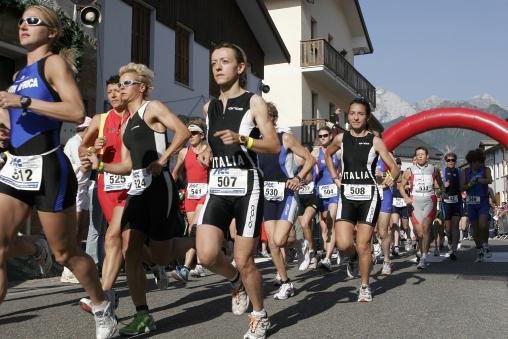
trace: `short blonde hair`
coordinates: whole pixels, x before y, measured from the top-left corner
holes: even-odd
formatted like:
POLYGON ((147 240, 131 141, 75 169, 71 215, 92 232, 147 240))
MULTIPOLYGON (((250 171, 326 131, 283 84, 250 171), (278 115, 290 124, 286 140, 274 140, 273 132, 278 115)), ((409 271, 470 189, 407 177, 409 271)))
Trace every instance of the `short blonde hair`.
POLYGON ((144 64, 140 64, 131 62, 126 65, 122 66, 119 70, 119 77, 127 73, 135 73, 135 80, 145 84, 147 90, 143 94, 143 98, 148 98, 150 94, 154 87, 153 86, 154 72, 144 64))

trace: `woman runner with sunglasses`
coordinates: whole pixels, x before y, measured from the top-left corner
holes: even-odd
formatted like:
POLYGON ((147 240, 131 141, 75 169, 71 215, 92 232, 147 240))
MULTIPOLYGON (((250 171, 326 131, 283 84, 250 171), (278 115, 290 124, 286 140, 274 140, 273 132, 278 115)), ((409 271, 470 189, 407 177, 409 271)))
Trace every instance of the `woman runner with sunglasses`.
POLYGON ((351 102, 347 115, 347 121, 351 127, 349 131, 339 134, 335 137, 326 151, 325 159, 330 172, 335 169, 332 157, 340 147, 342 154, 342 174, 333 178, 336 185, 341 187, 341 199, 342 205, 337 214, 337 220, 335 224, 335 240, 339 249, 349 256, 349 263, 350 271, 355 271, 359 259, 359 263, 361 284, 358 297, 358 302, 369 302, 373 300, 369 284, 369 276, 372 264, 371 243, 374 227, 378 218, 381 203, 375 175, 377 160, 381 158, 392 175, 384 178, 382 185, 390 187, 398 177, 400 171, 381 138, 377 137, 369 130, 368 121, 371 115, 370 104, 364 99, 358 98, 351 102), (356 227, 356 240, 354 240, 354 233, 356 227))
MULTIPOLYGON (((326 255, 318 264, 322 268, 329 271, 331 270, 331 258, 335 245, 335 231, 333 225, 337 212, 340 199, 339 192, 339 188, 333 183, 333 178, 337 176, 340 171, 340 161, 339 152, 336 151, 332 156, 333 167, 327 167, 325 160, 325 153, 328 148, 333 137, 331 129, 325 126, 318 130, 318 138, 321 145, 318 149, 313 151, 313 155, 316 159, 316 172, 315 183, 317 199, 317 207, 319 212, 321 232, 323 241, 323 245, 326 255)), ((340 253, 337 253, 337 261, 340 265, 340 253)))
POLYGON ((37 210, 43 229, 57 261, 71 270, 89 295, 93 304, 93 311, 96 322, 96 338, 109 338, 115 333, 117 323, 114 313, 112 302, 108 301, 101 287, 96 267, 92 259, 81 251, 76 242, 76 228, 75 205, 77 182, 71 165, 60 146, 60 132, 62 121, 81 123, 84 117, 83 103, 71 69, 62 56, 53 53, 54 44, 61 30, 57 14, 45 6, 28 6, 19 22, 19 35, 20 43, 27 51, 27 65, 15 75, 13 84, 8 92, 0 92, 1 122, 10 127, 10 153, 8 162, 0 174, 0 300, 4 299, 7 288, 5 258, 6 248, 16 235, 17 231, 34 206, 37 210))
POLYGON ((461 194, 460 177, 460 170, 456 168, 457 154, 450 152, 445 154, 444 158, 446 163, 446 167, 443 170, 442 176, 444 184, 444 192, 441 198, 442 200, 442 212, 444 220, 444 224, 448 238, 448 242, 450 249, 449 259, 453 261, 457 260, 456 254, 460 236, 459 223, 463 213, 462 207, 463 203, 461 194))

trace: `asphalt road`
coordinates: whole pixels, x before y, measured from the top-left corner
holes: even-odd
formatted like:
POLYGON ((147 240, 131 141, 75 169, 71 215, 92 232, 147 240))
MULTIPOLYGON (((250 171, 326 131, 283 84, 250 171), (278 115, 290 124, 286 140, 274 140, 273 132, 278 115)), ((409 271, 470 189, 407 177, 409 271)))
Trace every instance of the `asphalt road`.
MULTIPOLYGON (((381 265, 374 266, 371 283, 374 299, 372 303, 360 304, 356 302, 359 279, 347 279, 344 268, 335 266, 331 274, 319 270, 299 272, 294 264, 289 273, 299 293, 284 302, 272 299, 277 288, 272 285, 276 273, 270 261, 257 263, 264 276, 265 305, 272 323, 269 335, 274 338, 405 338, 409 337, 426 338, 506 338, 508 306, 508 241, 492 241, 493 258, 502 262, 474 263, 474 250, 470 241, 466 243, 467 248, 459 253, 458 262, 444 261, 433 263, 424 271, 417 271, 412 256, 403 256, 394 261, 394 273, 387 277, 379 276, 381 265)), ((148 302, 157 325, 157 331, 137 337, 182 338, 241 338, 247 327, 247 316, 234 316, 231 312, 231 301, 228 284, 216 275, 193 279, 184 287, 179 287, 174 283, 165 291, 156 290, 150 274, 148 302)), ((0 307, 0 338, 94 338, 94 323, 91 316, 80 311, 77 302, 84 295, 80 286, 60 284, 58 277, 28 281, 12 285, 5 301, 0 307)), ((126 323, 134 312, 124 277, 120 277, 116 287, 121 298, 117 314, 121 322, 126 323)))

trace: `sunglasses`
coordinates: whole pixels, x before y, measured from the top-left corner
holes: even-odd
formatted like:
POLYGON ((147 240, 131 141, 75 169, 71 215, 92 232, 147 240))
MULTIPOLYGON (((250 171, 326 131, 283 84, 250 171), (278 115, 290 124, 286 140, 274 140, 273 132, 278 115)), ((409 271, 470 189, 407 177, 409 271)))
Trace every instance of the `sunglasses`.
POLYGON ((328 134, 321 134, 323 135, 318 135, 319 138, 326 138, 330 135, 328 134))
POLYGON ((198 131, 192 131, 190 132, 192 136, 198 135, 202 133, 198 131))
POLYGON ((132 80, 124 80, 124 81, 119 83, 119 86, 122 87, 127 87, 131 86, 135 84, 139 84, 143 83, 138 81, 132 80))
POLYGON ((456 162, 456 159, 450 158, 445 160, 447 161, 445 162, 456 162))
POLYGON ((19 19, 18 23, 18 27, 22 25, 25 21, 27 25, 32 26, 49 26, 46 23, 37 17, 33 16, 29 16, 31 17, 21 18, 19 19))

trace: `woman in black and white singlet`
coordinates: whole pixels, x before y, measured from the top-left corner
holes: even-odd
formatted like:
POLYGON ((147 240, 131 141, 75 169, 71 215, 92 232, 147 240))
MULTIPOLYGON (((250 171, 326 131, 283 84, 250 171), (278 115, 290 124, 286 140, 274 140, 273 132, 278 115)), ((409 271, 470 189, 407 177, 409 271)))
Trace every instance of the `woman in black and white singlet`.
POLYGON ((202 265, 223 276, 231 282, 233 289, 232 309, 234 314, 243 314, 249 306, 249 296, 253 306, 253 311, 250 316, 250 326, 244 338, 263 338, 270 324, 263 303, 261 276, 254 263, 252 254, 256 246, 262 220, 263 206, 263 182, 258 166, 256 153, 277 154, 280 150, 280 144, 274 127, 268 116, 266 104, 262 98, 244 90, 246 75, 246 57, 242 49, 234 44, 224 43, 215 46, 211 56, 211 66, 215 82, 220 86, 220 97, 205 104, 204 110, 208 127, 208 140, 213 154, 210 164, 209 192, 199 216, 196 239, 197 253, 202 265), (236 268, 229 263, 221 250, 224 239, 233 217, 236 221, 236 231, 234 253, 236 268), (264 136, 258 140, 259 132, 264 136))
POLYGON ((352 100, 347 115, 347 121, 351 127, 349 131, 340 134, 335 137, 326 151, 326 162, 330 171, 334 168, 332 159, 332 155, 340 148, 342 152, 342 175, 334 178, 334 182, 341 188, 342 209, 338 211, 335 226, 335 234, 337 247, 349 257, 349 269, 351 273, 355 272, 359 261, 361 284, 358 298, 358 302, 367 302, 372 300, 372 295, 368 284, 372 261, 371 250, 371 240, 380 209, 380 198, 375 177, 375 171, 378 157, 382 158, 392 175, 385 178, 382 184, 386 186, 391 186, 398 176, 399 172, 394 160, 382 140, 369 131, 367 122, 371 115, 370 105, 364 98, 352 100), (353 242, 355 225, 357 229, 356 241, 353 242))
POLYGON ((160 101, 148 99, 152 86, 154 72, 142 64, 129 63, 119 69, 121 98, 127 103, 127 108, 131 115, 123 133, 122 161, 117 163, 98 163, 99 172, 124 175, 131 174, 132 181, 121 220, 122 238, 122 246, 130 294, 137 311, 132 322, 120 330, 120 335, 134 335, 154 329, 154 321, 149 313, 146 298, 146 279, 142 263, 142 248, 148 238, 152 262, 165 266, 177 256, 182 257, 188 248, 193 246, 191 238, 176 238, 184 227, 183 217, 179 210, 179 195, 174 181, 169 171, 168 161, 185 143, 190 135, 184 123, 160 101), (175 133, 170 144, 167 135, 168 130, 175 133), (178 248, 179 253, 175 254, 178 248))

